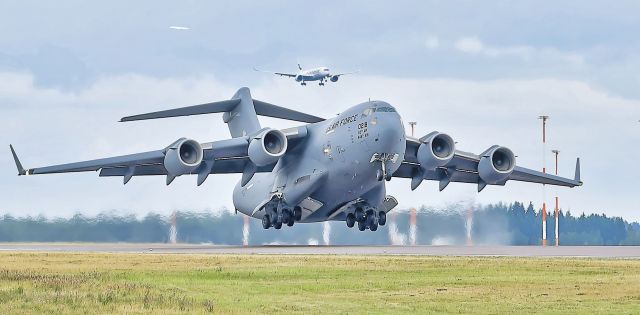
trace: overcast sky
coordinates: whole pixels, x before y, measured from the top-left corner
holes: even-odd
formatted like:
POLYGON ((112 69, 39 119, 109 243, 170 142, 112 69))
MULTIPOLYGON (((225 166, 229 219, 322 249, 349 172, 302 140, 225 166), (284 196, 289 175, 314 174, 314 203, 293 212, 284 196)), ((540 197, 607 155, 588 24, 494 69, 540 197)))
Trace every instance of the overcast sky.
MULTIPOLYGON (((479 153, 494 143, 512 148, 521 166, 539 169, 542 163, 539 114, 551 115, 547 150, 560 149, 560 175, 573 177, 575 158, 581 156, 584 187, 571 189, 547 189, 549 204, 557 191, 564 209, 621 216, 631 220, 640 220, 640 54, 640 4, 636 1, 518 1, 435 1, 348 1, 322 1, 313 6, 296 1, 234 1, 225 4, 193 1, 112 1, 100 3, 80 1, 0 1, 0 144, 14 144, 25 166, 33 167, 162 148, 182 136, 203 142, 227 138, 229 133, 219 114, 130 123, 116 123, 121 116, 228 98, 241 86, 251 87, 253 97, 327 118, 368 98, 392 102, 406 121, 418 120, 417 137, 435 130, 449 133, 463 150, 479 153), (293 81, 252 71, 254 66, 281 71, 295 71, 297 61, 305 67, 325 65, 338 72, 360 70, 360 74, 344 77, 336 84, 299 86, 293 81)), ((232 208, 231 191, 239 175, 213 175, 199 188, 194 177, 182 177, 166 188, 163 178, 135 178, 124 187, 120 178, 98 178, 96 173, 18 177, 7 146, 0 158, 0 214, 66 216, 78 211, 91 215, 108 209, 143 214, 149 211, 169 213, 173 210, 232 208)), ((510 182, 504 187, 489 187, 477 195, 475 185, 452 184, 440 194, 435 182, 427 182, 411 193, 408 180, 393 179, 386 190, 400 200, 400 206, 439 206, 472 199, 478 202, 517 201, 541 203, 543 192, 538 185, 510 182)), ((296 123, 261 118, 263 126, 286 127, 296 123)), ((546 155, 551 169, 552 155, 546 155)))

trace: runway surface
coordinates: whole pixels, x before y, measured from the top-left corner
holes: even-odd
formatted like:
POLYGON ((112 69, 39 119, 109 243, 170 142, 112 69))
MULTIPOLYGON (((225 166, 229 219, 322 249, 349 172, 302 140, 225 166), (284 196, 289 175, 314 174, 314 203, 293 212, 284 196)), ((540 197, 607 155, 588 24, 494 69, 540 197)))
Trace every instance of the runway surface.
POLYGON ((265 254, 308 255, 407 255, 430 256, 511 256, 534 257, 590 257, 613 258, 640 258, 640 246, 562 246, 558 247, 524 246, 274 246, 234 246, 212 245, 178 244, 140 244, 118 243, 0 243, 0 252, 89 252, 112 253, 152 253, 164 254, 168 253, 181 254, 265 254))

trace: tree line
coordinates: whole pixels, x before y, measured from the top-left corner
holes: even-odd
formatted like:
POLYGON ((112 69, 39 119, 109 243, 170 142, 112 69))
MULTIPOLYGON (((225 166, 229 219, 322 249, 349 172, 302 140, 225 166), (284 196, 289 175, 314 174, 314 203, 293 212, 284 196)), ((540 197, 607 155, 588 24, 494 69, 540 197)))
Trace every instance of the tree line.
MULTIPOLYGON (((497 203, 484 206, 453 205, 444 209, 422 208, 416 211, 416 232, 411 236, 410 220, 411 212, 406 210, 395 211, 389 216, 387 225, 374 232, 367 231, 363 232, 347 228, 344 222, 331 222, 326 227, 323 223, 309 224, 298 224, 278 230, 264 230, 259 220, 249 219, 249 245, 274 244, 324 244, 326 240, 331 244, 412 244, 424 244, 529 245, 540 245, 542 228, 541 217, 542 213, 531 204, 516 202, 512 204, 497 203)), ((85 216, 79 213, 69 218, 25 217, 16 217, 6 214, 0 217, 0 242, 129 242, 166 243, 170 241, 171 217, 153 213, 140 218, 133 215, 122 215, 106 212, 92 217, 85 216)), ((578 215, 561 211, 559 217, 561 245, 640 245, 640 225, 636 222, 628 222, 619 217, 609 217, 604 214, 578 215)), ((241 245, 243 241, 243 215, 226 211, 212 212, 181 211, 176 213, 177 242, 186 243, 201 243, 241 245)), ((554 238, 554 218, 552 213, 547 213, 547 241, 552 245, 554 238)))

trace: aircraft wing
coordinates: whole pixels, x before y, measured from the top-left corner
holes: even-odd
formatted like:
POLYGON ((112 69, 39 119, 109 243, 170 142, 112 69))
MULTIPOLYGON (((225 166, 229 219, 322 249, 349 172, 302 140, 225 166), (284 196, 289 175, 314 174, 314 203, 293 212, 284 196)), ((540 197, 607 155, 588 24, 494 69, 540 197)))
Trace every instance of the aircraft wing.
POLYGON ((354 71, 350 72, 341 73, 330 75, 333 76, 339 76, 337 77, 344 75, 355 74, 360 72, 359 69, 358 71, 354 71))
MULTIPOLYGON (((76 172, 99 171, 99 177, 122 176, 125 184, 134 176, 167 175, 167 185, 175 178, 170 177, 164 165, 165 156, 167 152, 174 144, 184 139, 180 139, 164 149, 132 154, 71 163, 24 169, 13 147, 9 146, 18 170, 18 175, 33 175, 76 172)), ((249 160, 248 154, 249 136, 229 139, 200 144, 203 150, 203 159, 201 165, 189 174, 198 174, 198 185, 202 184, 209 174, 243 173, 243 181, 249 179, 257 172, 270 172, 276 163, 256 168, 249 160)), ((290 146, 297 144, 306 134, 306 132, 299 132, 296 127, 283 130, 289 141, 290 146)))
MULTIPOLYGON (((441 191, 451 182, 473 183, 478 185, 478 191, 481 191, 487 184, 480 177, 478 171, 478 166, 482 155, 456 150, 454 156, 446 165, 430 170, 426 170, 422 169, 417 158, 418 148, 422 142, 418 139, 408 137, 405 158, 400 167, 393 175, 395 177, 408 178, 412 179, 411 187, 414 189, 424 180, 430 180, 439 181, 439 187, 441 191)), ((580 165, 578 159, 576 165, 576 170, 574 179, 561 177, 518 166, 515 166, 513 170, 506 179, 492 185, 503 185, 510 180, 552 185, 570 187, 581 186, 580 175, 580 165)))
POLYGON ((269 73, 281 76, 292 77, 296 78, 297 74, 287 73, 278 72, 268 71, 261 70, 255 67, 254 68, 255 71, 269 73))
POLYGON ((296 77, 297 75, 298 74, 283 73, 277 72, 273 72, 273 74, 281 76, 292 77, 296 77))

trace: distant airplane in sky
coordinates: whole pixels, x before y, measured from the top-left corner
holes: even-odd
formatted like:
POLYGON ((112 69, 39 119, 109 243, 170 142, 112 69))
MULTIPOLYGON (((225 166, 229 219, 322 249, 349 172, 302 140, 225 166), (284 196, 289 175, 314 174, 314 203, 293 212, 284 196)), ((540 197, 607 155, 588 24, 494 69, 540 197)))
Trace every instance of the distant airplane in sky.
POLYGON ((296 82, 300 82, 301 86, 305 86, 307 81, 320 81, 319 85, 324 87, 324 83, 328 80, 332 82, 337 82, 340 76, 350 74, 357 73, 358 71, 343 73, 331 74, 329 67, 319 67, 307 70, 304 70, 298 62, 298 67, 299 71, 296 73, 288 73, 278 72, 264 71, 254 67, 255 71, 265 72, 275 74, 280 76, 284 76, 294 78, 296 82))
POLYGON ((190 28, 189 27, 181 26, 171 26, 168 28, 175 30, 190 30, 190 28))

